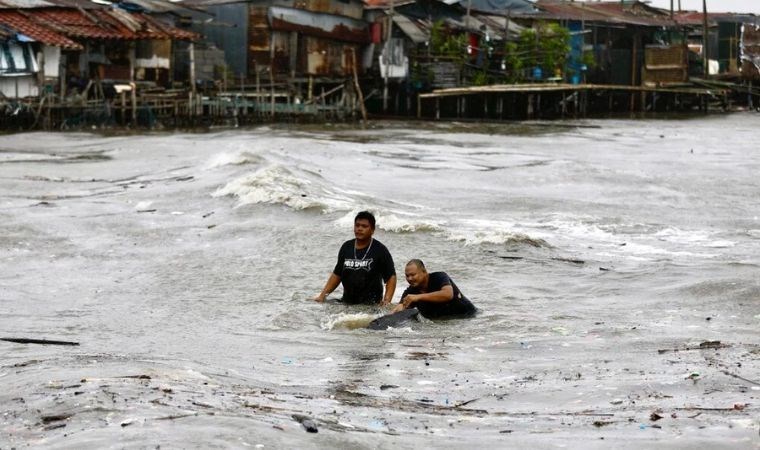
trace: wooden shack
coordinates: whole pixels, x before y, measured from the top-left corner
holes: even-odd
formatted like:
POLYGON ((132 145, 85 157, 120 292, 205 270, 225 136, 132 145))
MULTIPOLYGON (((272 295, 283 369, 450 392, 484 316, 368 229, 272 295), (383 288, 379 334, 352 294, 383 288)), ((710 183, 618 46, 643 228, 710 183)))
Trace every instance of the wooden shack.
POLYGON ((342 78, 353 75, 355 57, 358 71, 362 71, 362 52, 370 41, 369 26, 363 19, 363 4, 358 0, 327 0, 247 1, 236 0, 218 2, 205 6, 200 2, 190 3, 206 9, 215 19, 193 24, 191 28, 205 35, 208 40, 225 53, 226 62, 236 77, 251 81, 262 71, 271 72, 277 78, 305 79, 309 77, 342 78))

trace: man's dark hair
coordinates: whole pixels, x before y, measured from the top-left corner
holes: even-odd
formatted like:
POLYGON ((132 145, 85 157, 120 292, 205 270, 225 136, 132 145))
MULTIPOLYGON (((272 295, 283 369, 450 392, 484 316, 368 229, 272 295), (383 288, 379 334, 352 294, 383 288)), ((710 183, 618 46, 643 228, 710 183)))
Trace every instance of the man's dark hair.
POLYGON ((421 259, 412 259, 407 263, 407 267, 409 265, 414 265, 419 269, 423 271, 426 271, 425 265, 421 259))
POLYGON ((361 219, 367 220, 369 222, 372 229, 375 229, 376 224, 376 220, 373 214, 367 211, 360 211, 356 216, 354 220, 354 222, 355 222, 361 219))

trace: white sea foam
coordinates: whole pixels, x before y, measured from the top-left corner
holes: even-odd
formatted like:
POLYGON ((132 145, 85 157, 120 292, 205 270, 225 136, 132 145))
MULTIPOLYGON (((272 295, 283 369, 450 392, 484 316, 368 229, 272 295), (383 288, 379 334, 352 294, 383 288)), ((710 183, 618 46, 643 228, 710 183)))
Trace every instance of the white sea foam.
POLYGON ((300 177, 295 174, 290 170, 280 165, 271 165, 252 174, 241 177, 228 183, 213 194, 215 197, 231 195, 239 198, 239 205, 264 203, 271 204, 282 204, 298 210, 315 208, 325 211, 350 209, 352 205, 351 199, 336 193, 323 186, 315 179, 308 179, 305 175, 300 177))
POLYGON ((263 158, 259 155, 246 151, 231 153, 227 152, 218 154, 211 158, 206 165, 206 170, 230 165, 234 165, 257 164, 262 162, 263 158))
POLYGON ((382 229, 388 231, 401 233, 406 232, 430 232, 442 230, 443 221, 439 221, 410 216, 401 216, 394 214, 381 214, 378 219, 382 225, 382 229))
POLYGON ((321 328, 325 330, 342 329, 351 329, 366 328, 372 320, 380 317, 380 314, 357 313, 350 314, 344 313, 338 313, 340 314, 329 315, 323 318, 320 324, 321 328))
POLYGON ((151 201, 141 201, 136 204, 134 208, 139 211, 144 210, 146 210, 150 208, 153 202, 151 201))
MULTIPOLYGON (((400 233, 421 232, 434 232, 443 230, 443 222, 430 219, 423 218, 416 214, 397 212, 389 212, 386 210, 377 210, 377 208, 370 208, 371 212, 375 215, 377 223, 377 228, 390 232, 400 233)), ((349 228, 353 226, 354 219, 359 210, 355 208, 335 221, 336 226, 342 228, 349 228)))
POLYGON ((490 244, 503 245, 517 244, 518 245, 527 245, 535 247, 552 247, 543 237, 529 234, 527 231, 517 227, 514 223, 488 220, 467 220, 457 224, 447 231, 449 239, 456 241, 461 241, 468 245, 490 244))

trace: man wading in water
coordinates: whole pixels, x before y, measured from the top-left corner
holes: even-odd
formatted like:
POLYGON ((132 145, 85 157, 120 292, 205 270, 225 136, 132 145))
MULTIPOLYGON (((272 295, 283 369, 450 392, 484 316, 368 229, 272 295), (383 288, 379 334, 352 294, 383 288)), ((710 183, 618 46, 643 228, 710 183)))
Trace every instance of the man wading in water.
POLYGON ((352 304, 376 304, 385 305, 391 303, 396 287, 397 279, 391 254, 383 244, 372 237, 375 230, 375 217, 367 211, 362 211, 357 214, 354 221, 354 231, 355 239, 346 241, 341 247, 338 253, 338 260, 323 289, 313 300, 321 302, 342 283, 344 293, 341 301, 352 304), (383 282, 385 282, 385 293, 383 296, 383 282))
POLYGON ((422 261, 418 259, 411 259, 405 267, 405 276, 409 286, 404 292, 400 303, 394 308, 393 313, 412 307, 417 308, 420 314, 429 319, 442 318, 471 317, 476 313, 477 309, 461 292, 456 285, 445 272, 438 272, 428 273, 422 261))

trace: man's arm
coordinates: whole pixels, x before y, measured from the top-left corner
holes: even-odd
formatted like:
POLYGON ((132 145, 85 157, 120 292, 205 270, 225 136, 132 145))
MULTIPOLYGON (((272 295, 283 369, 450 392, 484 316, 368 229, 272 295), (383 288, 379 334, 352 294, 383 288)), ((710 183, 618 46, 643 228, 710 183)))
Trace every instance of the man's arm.
POLYGON ((410 294, 403 298, 401 303, 405 309, 411 307, 416 301, 423 301, 436 303, 439 302, 447 302, 452 300, 454 296, 453 286, 449 285, 445 285, 440 290, 427 293, 415 294, 410 294))
POLYGON ((385 285, 385 294, 380 304, 382 306, 389 304, 392 300, 397 286, 397 278, 395 274, 388 279, 385 285))
POLYGON ((341 277, 335 274, 336 273, 331 273, 324 287, 320 293, 312 299, 318 302, 324 302, 327 296, 331 293, 337 288, 341 281, 341 277))

